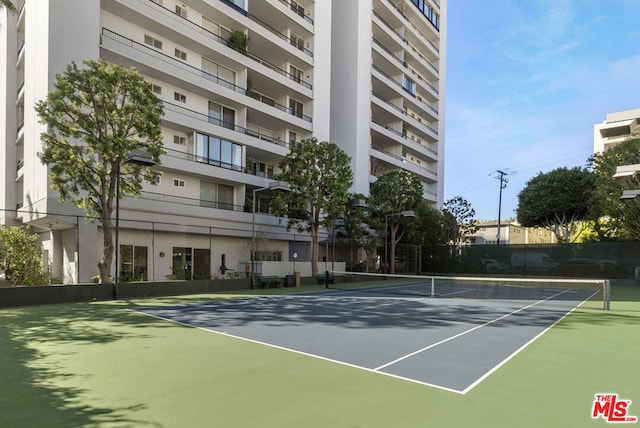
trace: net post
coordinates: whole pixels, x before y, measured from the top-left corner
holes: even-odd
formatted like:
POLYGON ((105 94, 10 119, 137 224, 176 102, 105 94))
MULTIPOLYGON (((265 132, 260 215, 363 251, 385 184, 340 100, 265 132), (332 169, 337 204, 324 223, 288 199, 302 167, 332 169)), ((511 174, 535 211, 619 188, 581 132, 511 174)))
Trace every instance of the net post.
POLYGON ((604 304, 604 310, 610 310, 610 303, 611 299, 610 292, 610 280, 604 280, 603 284, 604 304))
POLYGON ((431 277, 431 296, 432 298, 435 297, 435 277, 431 277))

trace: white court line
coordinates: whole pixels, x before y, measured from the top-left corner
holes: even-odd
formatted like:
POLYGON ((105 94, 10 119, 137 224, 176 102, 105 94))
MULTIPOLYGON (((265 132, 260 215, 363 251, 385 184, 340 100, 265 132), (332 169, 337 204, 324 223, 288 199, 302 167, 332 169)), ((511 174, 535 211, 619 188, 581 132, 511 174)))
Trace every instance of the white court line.
POLYGON ((431 387, 459 394, 464 394, 461 391, 435 384, 432 384, 414 379, 388 373, 376 371, 372 369, 314 354, 265 342, 231 334, 203 327, 195 326, 187 323, 156 315, 138 311, 134 309, 127 309, 130 311, 145 315, 153 318, 178 324, 186 327, 195 328, 203 331, 220 335, 244 341, 294 353, 305 356, 362 370, 379 375, 382 375, 413 383, 431 387))
POLYGON ((474 327, 430 345, 427 346, 389 362, 372 370, 378 371, 395 364, 406 359, 450 341, 474 331, 492 324, 510 316, 532 307, 558 296, 568 291, 569 290, 564 290, 556 294, 545 299, 536 302, 489 321, 483 324, 474 327))
POLYGON ((134 312, 158 319, 216 334, 270 347, 276 349, 292 352, 297 354, 330 362, 401 380, 458 394, 465 395, 498 369, 505 364, 537 339, 565 318, 576 309, 583 305, 587 299, 568 312, 560 319, 515 351, 486 373, 462 391, 447 387, 385 372, 380 370, 400 361, 466 334, 496 322, 517 313, 542 303, 566 292, 570 290, 565 290, 554 295, 542 300, 538 301, 507 314, 458 334, 426 347, 374 369, 297 350, 269 343, 203 327, 196 326, 188 323, 161 316, 148 313, 133 309, 128 309, 129 311, 134 312))

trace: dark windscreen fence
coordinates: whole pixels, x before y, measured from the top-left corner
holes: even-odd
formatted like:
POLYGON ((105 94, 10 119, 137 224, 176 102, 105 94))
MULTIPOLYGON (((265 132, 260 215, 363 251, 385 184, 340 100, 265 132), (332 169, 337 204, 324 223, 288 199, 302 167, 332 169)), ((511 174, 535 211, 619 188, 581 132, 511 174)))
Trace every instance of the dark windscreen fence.
POLYGON ((541 245, 473 245, 457 247, 443 246, 421 247, 421 273, 446 274, 477 274, 506 275, 578 278, 635 279, 636 270, 640 265, 640 243, 632 242, 622 243, 592 243, 541 245))
POLYGON ((610 304, 610 286, 608 280, 589 279, 501 277, 479 276, 454 276, 364 273, 358 272, 337 272, 333 274, 344 278, 344 282, 339 282, 332 286, 346 292, 374 297, 449 298, 488 300, 522 301, 535 302, 536 305, 545 302, 553 302, 575 307, 589 300, 602 302, 602 307, 608 311, 610 304))

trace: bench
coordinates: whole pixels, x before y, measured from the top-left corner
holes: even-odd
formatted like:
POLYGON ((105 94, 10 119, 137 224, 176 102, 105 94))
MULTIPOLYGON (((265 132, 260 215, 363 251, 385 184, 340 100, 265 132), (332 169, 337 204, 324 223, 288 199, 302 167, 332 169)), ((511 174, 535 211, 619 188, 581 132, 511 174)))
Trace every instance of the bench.
MULTIPOLYGON (((322 284, 326 283, 326 273, 319 273, 317 276, 317 278, 318 282, 322 284)), ((332 274, 330 272, 329 275, 328 282, 332 284, 334 283, 334 278, 332 274)))
POLYGON ((261 288, 269 288, 272 286, 277 287, 281 284, 282 280, 277 276, 260 276, 259 279, 260 284, 261 288))

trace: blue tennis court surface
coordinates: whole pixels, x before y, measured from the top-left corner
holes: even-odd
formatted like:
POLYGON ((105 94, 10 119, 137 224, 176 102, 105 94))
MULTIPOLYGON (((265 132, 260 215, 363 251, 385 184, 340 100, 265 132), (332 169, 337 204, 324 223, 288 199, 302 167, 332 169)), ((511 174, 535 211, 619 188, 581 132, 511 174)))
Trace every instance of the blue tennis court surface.
POLYGON ((138 312, 170 321, 252 341, 459 393, 466 393, 518 352, 565 316, 586 298, 583 294, 574 302, 567 303, 567 293, 550 290, 547 297, 537 300, 509 300, 436 299, 427 297, 372 296, 358 292, 332 290, 321 293, 218 300, 202 303, 142 308, 138 312))

